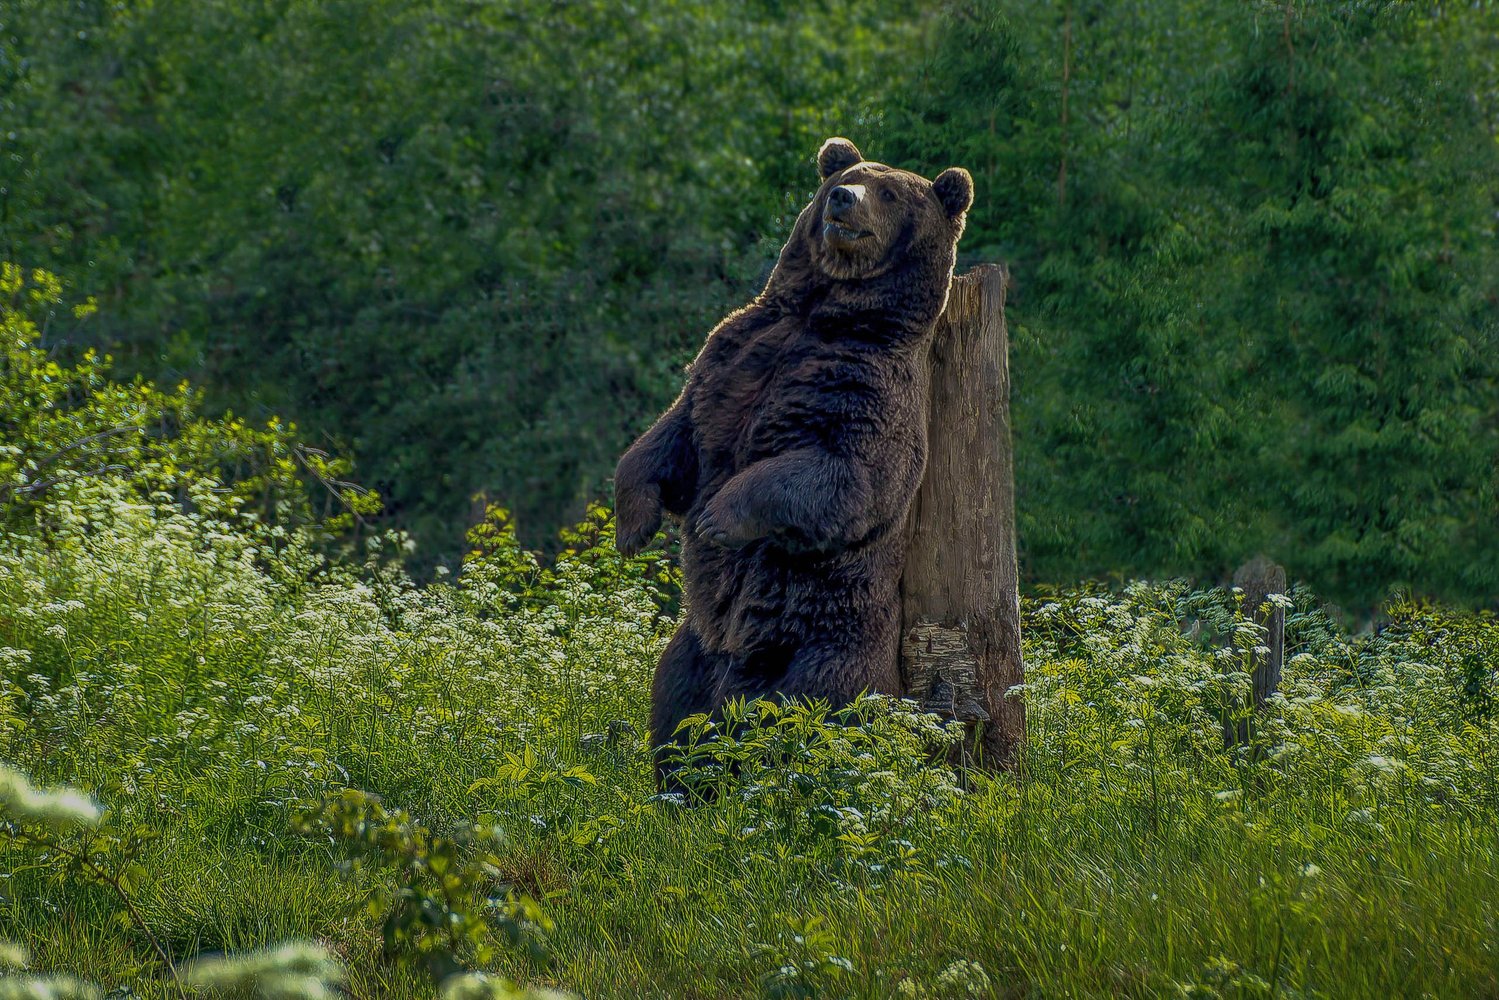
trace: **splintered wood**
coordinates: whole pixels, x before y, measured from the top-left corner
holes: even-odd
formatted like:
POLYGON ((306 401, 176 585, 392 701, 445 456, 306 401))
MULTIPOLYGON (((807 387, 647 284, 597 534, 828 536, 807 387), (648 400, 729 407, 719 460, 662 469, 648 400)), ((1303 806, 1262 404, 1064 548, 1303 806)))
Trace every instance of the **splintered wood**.
POLYGON ((901 654, 902 662, 910 672, 908 679, 908 695, 929 710, 965 722, 988 722, 991 717, 979 701, 978 664, 964 629, 931 621, 920 621, 910 626, 903 639, 901 654))

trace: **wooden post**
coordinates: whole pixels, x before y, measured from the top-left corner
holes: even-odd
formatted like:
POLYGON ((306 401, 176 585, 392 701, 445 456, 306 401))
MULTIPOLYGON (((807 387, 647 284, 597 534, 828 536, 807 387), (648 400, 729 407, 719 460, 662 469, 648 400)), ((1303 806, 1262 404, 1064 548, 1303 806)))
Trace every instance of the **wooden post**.
POLYGON ((1025 737, 1024 702, 1005 693, 1023 680, 1014 507, 1015 501, 1009 403, 1008 337, 1004 319, 1005 271, 997 265, 984 265, 954 279, 945 312, 938 323, 930 355, 931 385, 928 456, 925 476, 908 519, 910 542, 902 583, 903 613, 902 672, 909 696, 932 710, 978 727, 977 751, 981 765, 1003 768, 1013 763, 1025 737))
MULTIPOLYGON (((1273 604, 1268 613, 1261 610, 1269 594, 1286 594, 1287 578, 1285 569, 1262 555, 1239 567, 1233 577, 1233 585, 1243 590, 1243 606, 1246 616, 1266 628, 1265 644, 1269 654, 1261 656, 1251 651, 1246 653, 1245 669, 1252 677, 1252 711, 1257 713, 1280 684, 1284 655, 1285 609, 1273 604)), ((1223 722, 1225 747, 1249 746, 1252 735, 1252 713, 1245 713, 1243 703, 1230 704, 1223 722)))

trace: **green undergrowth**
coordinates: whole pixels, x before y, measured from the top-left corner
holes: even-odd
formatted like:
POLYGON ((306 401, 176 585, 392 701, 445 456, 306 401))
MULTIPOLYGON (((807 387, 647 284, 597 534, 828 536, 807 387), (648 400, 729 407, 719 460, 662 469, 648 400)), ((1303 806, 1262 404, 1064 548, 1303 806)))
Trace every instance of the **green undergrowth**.
POLYGON ((143 418, 167 405, 147 390, 121 398, 101 368, 45 367, 29 322, 0 309, 10 338, 0 379, 0 473, 0 964, 0 997, 515 997, 749 998, 1498 996, 1499 622, 1410 601, 1389 605, 1378 634, 1348 635, 1303 592, 1288 594, 1285 682, 1257 721, 1253 747, 1223 751, 1223 714, 1249 684, 1239 665, 1265 638, 1236 594, 1173 583, 1055 589, 1023 602, 1029 741, 1014 771, 956 772, 946 763, 959 734, 904 702, 870 698, 839 714, 817 705, 735 705, 722 725, 691 719, 680 794, 657 794, 645 742, 649 677, 682 601, 670 558, 618 556, 609 511, 596 507, 548 561, 523 548, 500 510, 474 529, 462 572, 417 586, 401 567, 405 538, 384 534, 330 546, 361 526, 343 503, 321 512, 306 500, 329 483, 280 459, 298 454, 290 433, 252 441, 272 463, 232 463, 211 443, 242 429, 143 418), (276 497, 294 497, 296 517, 281 519, 276 497))
POLYGON ((323 941, 346 968, 354 996, 433 996, 435 954, 442 974, 475 968, 592 997, 1095 996, 1484 996, 1499 988, 1494 942, 1499 781, 1493 696, 1499 629, 1491 619, 1402 604, 1377 636, 1347 637, 1303 595, 1291 596, 1287 676, 1250 752, 1224 753, 1218 708, 1245 678, 1233 668, 1261 636, 1229 594, 1153 584, 1037 595, 1025 603, 1029 748, 1014 774, 956 774, 943 763, 952 732, 899 702, 868 701, 836 721, 817 707, 750 706, 708 754, 688 755, 696 803, 656 794, 643 742, 650 668, 673 626, 674 580, 666 563, 616 556, 607 512, 597 509, 556 563, 543 565, 493 516, 459 579, 416 587, 379 543, 362 565, 331 565, 292 538, 272 554, 234 522, 86 479, 65 487, 46 510, 46 531, 12 531, 0 543, 0 728, 4 757, 40 785, 70 784, 105 807, 100 865, 127 867, 132 920, 120 893, 54 851, 12 836, 1 857, 0 937, 26 945, 33 969, 67 972, 142 996, 176 994, 151 937, 178 966, 203 953, 251 951, 291 939, 323 941))

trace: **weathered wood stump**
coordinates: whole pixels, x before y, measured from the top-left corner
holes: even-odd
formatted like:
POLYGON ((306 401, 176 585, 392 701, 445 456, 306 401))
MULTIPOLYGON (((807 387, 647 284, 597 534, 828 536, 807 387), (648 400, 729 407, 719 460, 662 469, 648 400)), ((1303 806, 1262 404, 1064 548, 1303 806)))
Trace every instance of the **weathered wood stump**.
POLYGON ((900 664, 909 696, 942 715, 969 723, 977 762, 994 768, 1012 765, 1025 737, 1024 701, 1006 693, 1023 680, 1014 507, 1015 499, 1009 400, 1008 339, 1004 316, 1006 272, 998 265, 984 265, 954 279, 946 309, 938 324, 930 355, 931 386, 928 457, 925 476, 908 519, 910 542, 902 583, 904 632, 900 664))
POLYGON ((1264 644, 1269 653, 1247 652, 1244 667, 1252 679, 1252 712, 1246 712, 1243 702, 1230 703, 1223 722, 1225 748, 1250 745, 1254 732, 1252 713, 1262 709, 1269 696, 1279 688, 1283 669, 1285 634, 1285 609, 1277 605, 1264 609, 1268 595, 1287 593, 1287 577, 1285 569, 1261 555, 1242 566, 1233 575, 1233 585, 1243 590, 1243 606, 1246 616, 1267 629, 1264 644))

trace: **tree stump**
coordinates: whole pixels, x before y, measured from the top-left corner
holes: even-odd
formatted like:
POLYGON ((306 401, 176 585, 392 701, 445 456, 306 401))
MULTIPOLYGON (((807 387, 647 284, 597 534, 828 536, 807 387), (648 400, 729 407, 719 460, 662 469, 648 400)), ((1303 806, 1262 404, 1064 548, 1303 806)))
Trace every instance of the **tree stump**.
POLYGON ((1025 737, 1024 702, 1006 692, 1023 681, 1014 507, 1015 499, 1009 402, 1008 337, 1003 313, 1007 273, 998 265, 984 265, 954 279, 946 309, 937 326, 929 359, 931 377, 928 453, 925 475, 907 522, 910 541, 902 583, 903 627, 901 667, 908 694, 931 711, 969 723, 979 764, 995 768, 1012 765, 1025 737))
POLYGON ((1268 611, 1261 610, 1269 594, 1286 594, 1287 578, 1285 569, 1262 555, 1239 567, 1233 577, 1233 585, 1243 590, 1243 606, 1247 617, 1266 628, 1265 646, 1269 653, 1262 655, 1251 651, 1246 654, 1245 670, 1252 676, 1252 703, 1250 712, 1246 712, 1242 702, 1230 704, 1223 719, 1225 748, 1250 745, 1253 734, 1253 714, 1261 709, 1269 697, 1279 686, 1283 668, 1285 633, 1285 609, 1273 604, 1268 611))

